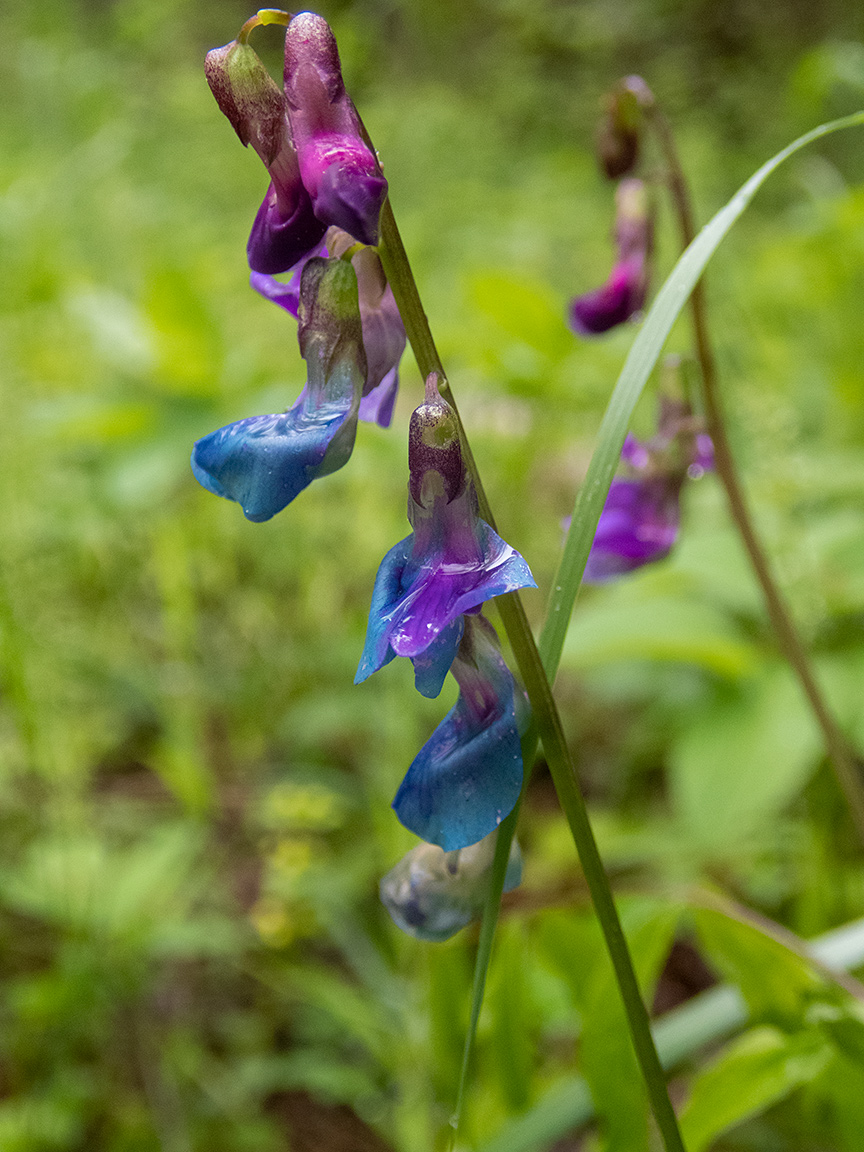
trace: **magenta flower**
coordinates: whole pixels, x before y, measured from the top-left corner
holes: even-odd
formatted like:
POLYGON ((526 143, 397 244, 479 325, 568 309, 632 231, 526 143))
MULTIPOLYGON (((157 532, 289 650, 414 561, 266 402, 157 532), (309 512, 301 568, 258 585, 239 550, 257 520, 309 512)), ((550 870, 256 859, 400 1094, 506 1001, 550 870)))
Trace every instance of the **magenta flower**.
POLYGON ((571 302, 570 323, 575 333, 588 337, 599 335, 628 320, 642 310, 647 295, 653 228, 646 190, 642 181, 628 178, 620 183, 616 192, 616 221, 615 232, 617 258, 607 282, 599 288, 576 298, 571 302))
POLYGON ((536 586, 525 560, 478 517, 476 495, 463 463, 457 424, 452 410, 438 393, 436 374, 427 379, 425 403, 413 413, 409 436, 409 488, 408 515, 414 532, 387 552, 375 580, 365 645, 354 683, 360 683, 399 654, 414 660, 417 689, 426 696, 437 696, 461 640, 463 613, 476 613, 486 600, 519 588, 536 586))
POLYGON ((302 12, 291 21, 286 34, 284 79, 289 118, 303 183, 311 198, 315 215, 325 226, 336 225, 364 244, 377 245, 380 213, 388 187, 376 157, 364 139, 358 115, 344 87, 336 42, 330 27, 322 17, 310 12, 302 12))
POLYGON ((494 628, 480 615, 467 615, 462 639, 450 669, 461 687, 458 700, 413 761, 392 803, 400 822, 423 839, 448 851, 467 847, 487 837, 513 809, 522 787, 523 762, 516 720, 513 677, 500 654, 494 628))
POLYGON ((713 467, 713 446, 709 436, 699 431, 688 405, 663 397, 657 436, 644 445, 628 433, 620 455, 628 474, 613 479, 598 525, 583 577, 585 583, 603 583, 667 556, 676 540, 680 522, 680 495, 685 478, 695 479, 713 467))

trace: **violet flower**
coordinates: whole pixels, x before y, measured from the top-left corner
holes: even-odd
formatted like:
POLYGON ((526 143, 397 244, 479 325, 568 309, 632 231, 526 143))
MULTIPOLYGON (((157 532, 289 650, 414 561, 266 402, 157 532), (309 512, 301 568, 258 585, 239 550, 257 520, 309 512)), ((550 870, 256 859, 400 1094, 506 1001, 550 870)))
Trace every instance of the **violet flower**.
MULTIPOLYGON (((482 915, 489 889, 497 835, 493 833, 476 843, 458 851, 446 852, 436 845, 421 842, 407 853, 382 879, 379 887, 380 897, 395 924, 406 934, 431 942, 444 941, 482 915)), ((519 846, 514 839, 511 845, 504 885, 505 892, 516 888, 521 881, 522 864, 519 846)))
POLYGON ((314 215, 312 201, 303 183, 291 133, 284 94, 274 82, 254 50, 247 43, 235 42, 208 52, 205 62, 205 73, 213 95, 244 145, 251 144, 269 171, 271 182, 254 222, 247 246, 247 255, 252 271, 267 274, 286 272, 322 240, 326 226, 314 215))
MULTIPOLYGON (((367 370, 359 411, 359 419, 387 428, 391 423, 399 382, 398 367, 407 341, 403 322, 377 253, 369 247, 361 247, 350 259, 357 275, 360 311, 367 370)), ((253 272, 250 278, 251 285, 260 293, 296 317, 299 300, 299 284, 305 262, 313 255, 344 256, 355 243, 352 237, 340 229, 329 228, 323 243, 294 267, 291 281, 286 284, 272 277, 253 272)))
POLYGON ((364 139, 359 118, 344 86, 336 41, 328 24, 322 17, 310 12, 302 12, 291 21, 286 32, 284 79, 289 118, 303 183, 311 198, 315 215, 324 225, 340 227, 364 244, 375 245, 378 241, 380 211, 387 193, 387 184, 374 153, 364 139))
POLYGON ((412 415, 409 436, 409 485, 408 516, 414 532, 387 552, 375 580, 365 645, 354 683, 360 683, 399 654, 414 660, 416 686, 424 696, 437 696, 462 636, 462 614, 477 612, 484 601, 517 589, 536 586, 525 560, 478 517, 476 494, 464 466, 454 412, 438 393, 437 375, 432 373, 426 382, 426 400, 412 415))
POLYGON ((464 619, 464 633, 451 669, 460 686, 459 699, 412 763, 394 799, 393 808, 402 824, 420 837, 448 852, 475 844, 492 832, 513 809, 519 796, 523 777, 523 762, 515 712, 514 679, 501 656, 493 627, 480 615, 467 615, 464 619))
POLYGON ((313 479, 332 473, 347 463, 353 449, 361 390, 366 373, 355 275, 350 265, 341 260, 316 258, 307 261, 300 284, 299 337, 301 353, 307 364, 307 383, 293 407, 284 413, 247 418, 231 424, 196 442, 192 457, 192 469, 199 482, 211 492, 240 503, 247 518, 259 522, 269 519, 294 499, 313 479))
POLYGON ((629 475, 613 478, 598 525, 583 577, 585 583, 604 583, 668 555, 677 537, 680 521, 680 495, 685 478, 695 479, 713 467, 713 446, 709 436, 699 431, 687 404, 663 397, 657 436, 644 445, 628 433, 620 455, 629 475))
POLYGON ((652 246, 653 228, 646 187, 640 179, 622 180, 616 191, 616 219, 615 232, 617 258, 607 282, 599 288, 578 297, 571 302, 570 323, 573 330, 581 336, 590 337, 603 333, 631 318, 642 310, 647 296, 649 261, 652 246))

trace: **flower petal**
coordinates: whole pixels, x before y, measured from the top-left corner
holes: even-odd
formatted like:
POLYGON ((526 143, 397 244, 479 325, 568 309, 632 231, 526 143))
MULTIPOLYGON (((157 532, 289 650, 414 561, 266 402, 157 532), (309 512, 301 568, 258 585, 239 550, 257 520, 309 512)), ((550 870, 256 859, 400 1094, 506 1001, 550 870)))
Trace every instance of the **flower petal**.
POLYGON ((401 823, 423 839, 448 851, 474 844, 494 830, 513 808, 520 793, 523 775, 521 748, 515 721, 511 681, 510 700, 501 702, 501 712, 479 729, 462 696, 412 763, 393 801, 393 807, 401 823))

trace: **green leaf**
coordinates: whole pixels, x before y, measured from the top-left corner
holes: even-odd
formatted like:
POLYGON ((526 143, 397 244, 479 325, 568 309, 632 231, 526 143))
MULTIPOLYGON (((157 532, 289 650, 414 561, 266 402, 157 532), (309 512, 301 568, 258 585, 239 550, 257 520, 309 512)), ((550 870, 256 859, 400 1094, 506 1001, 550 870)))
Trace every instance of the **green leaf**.
POLYGON ((719 1134, 745 1119, 759 1113, 800 1086, 813 1080, 823 1070, 831 1056, 830 1046, 820 1037, 808 1032, 789 1037, 775 1027, 755 1028, 731 1044, 720 1057, 697 1076, 690 1097, 681 1114, 682 1132, 689 1152, 703 1152, 719 1134))
POLYGON ((580 670, 619 660, 643 660, 690 663, 718 676, 734 679, 752 671, 759 658, 756 647, 739 636, 734 625, 722 612, 707 604, 668 597, 635 598, 626 590, 610 589, 609 593, 583 608, 570 626, 561 660, 569 669, 580 670))
POLYGON ((814 720, 806 706, 798 683, 786 665, 768 665, 758 676, 745 680, 687 716, 686 726, 673 741, 669 755, 670 790, 675 808, 689 835, 704 847, 731 846, 748 835, 766 819, 781 811, 798 792, 818 763, 822 744, 814 720))
POLYGON ((820 982, 809 962, 755 927, 711 908, 695 908, 692 913, 696 928, 708 961, 725 979, 739 987, 752 1014, 758 1020, 770 1019, 792 1029, 803 1026, 806 1013, 820 982))

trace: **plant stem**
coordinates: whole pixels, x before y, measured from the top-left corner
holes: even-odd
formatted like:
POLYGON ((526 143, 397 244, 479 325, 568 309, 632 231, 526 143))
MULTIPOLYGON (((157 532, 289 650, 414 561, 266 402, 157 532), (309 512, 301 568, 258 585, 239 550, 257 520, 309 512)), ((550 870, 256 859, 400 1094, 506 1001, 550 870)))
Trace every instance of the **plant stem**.
MULTIPOLYGON (((654 1114, 667 1152, 685 1152, 682 1140, 651 1031, 648 1013, 641 995, 628 947, 582 796, 575 764, 568 748, 550 685, 518 593, 510 593, 495 600, 522 676, 559 800, 570 828, 615 973, 635 1049, 654 1114)), ((440 360, 388 199, 382 211, 379 253, 423 378, 435 371, 440 376, 439 391, 452 406, 459 425, 465 459, 476 488, 481 515, 494 527, 494 521, 461 420, 440 360)))
MULTIPOLYGON (((690 301, 696 353, 700 365, 706 424, 714 445, 716 471, 724 488, 731 514, 745 547, 763 594, 768 614, 782 652, 798 679, 821 731, 829 759, 860 838, 864 843, 864 787, 858 773, 858 759, 828 706, 817 680, 809 658, 757 533, 738 474, 728 437, 715 360, 708 333, 703 284, 701 280, 694 287, 690 301)), ((683 249, 688 248, 696 233, 690 197, 670 126, 652 98, 643 104, 648 121, 654 129, 667 169, 669 189, 677 217, 683 249)))

